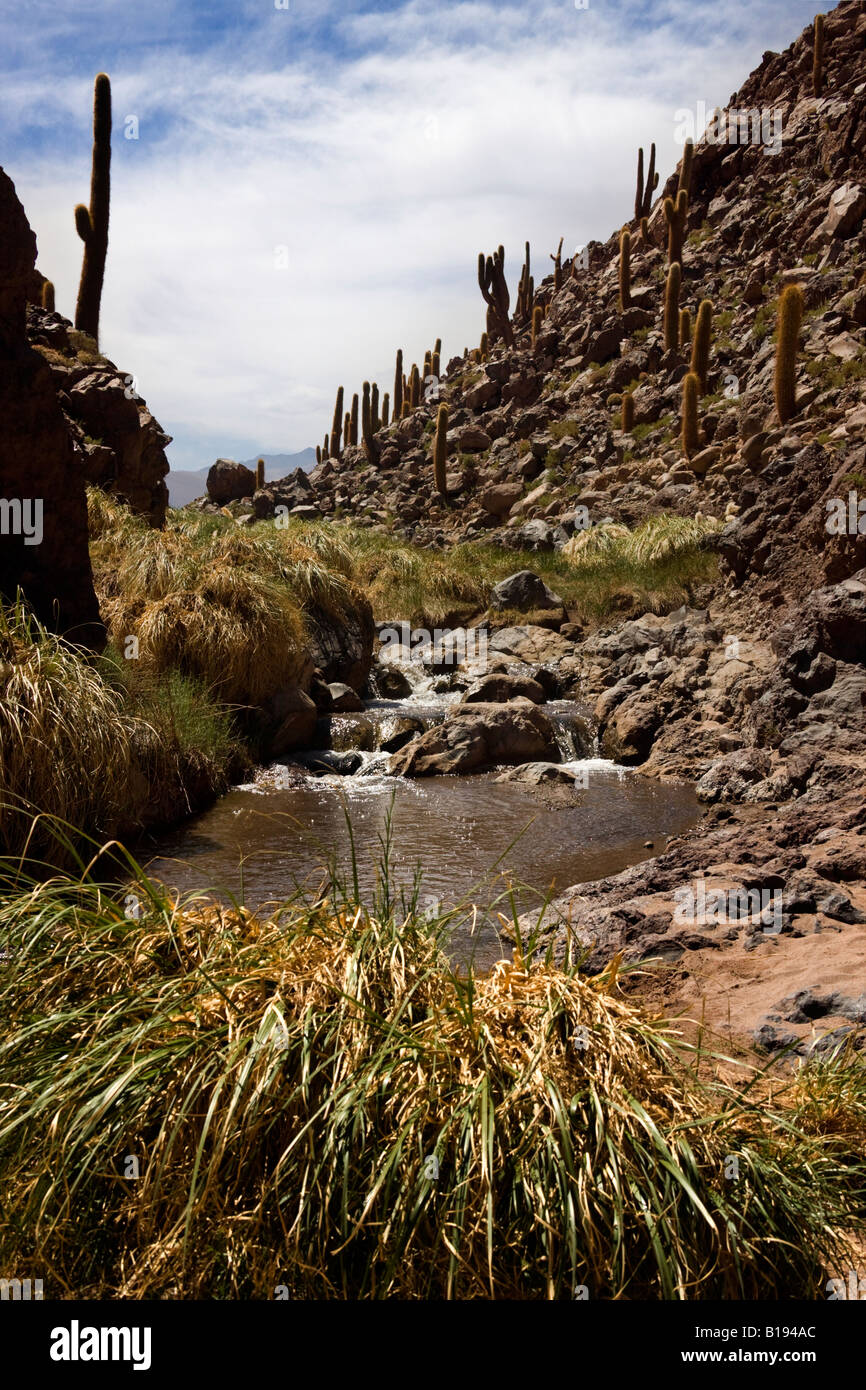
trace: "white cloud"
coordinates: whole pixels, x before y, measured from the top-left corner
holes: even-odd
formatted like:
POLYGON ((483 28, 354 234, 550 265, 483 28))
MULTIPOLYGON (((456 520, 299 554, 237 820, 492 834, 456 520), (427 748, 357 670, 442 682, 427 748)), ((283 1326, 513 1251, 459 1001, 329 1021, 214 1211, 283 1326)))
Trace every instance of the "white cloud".
MULTIPOLYGON (((698 100, 724 103, 769 43, 794 40, 790 5, 738 12, 740 32, 715 8, 694 9, 678 2, 656 11, 657 29, 624 6, 576 11, 572 3, 503 7, 482 3, 428 5, 414 2, 378 15, 344 12, 334 53, 301 51, 289 64, 278 54, 274 28, 251 29, 242 42, 202 52, 138 49, 111 65, 115 117, 110 248, 102 318, 103 347, 122 367, 134 371, 154 413, 177 441, 169 452, 176 467, 202 466, 218 452, 290 451, 322 439, 339 382, 350 396, 366 377, 391 390, 395 348, 403 346, 408 365, 441 335, 445 359, 479 340, 485 309, 474 278, 477 252, 505 242, 513 291, 526 238, 531 240, 536 277, 542 277, 561 234, 567 250, 593 236, 605 237, 632 214, 636 146, 658 141, 662 180, 674 165, 673 112, 698 100), (133 111, 140 119, 140 140, 123 140, 123 117, 133 111), (275 247, 288 247, 288 269, 275 268, 275 247)), ((48 85, 25 65, 6 84, 0 107, 18 129, 78 121, 82 157, 3 153, 39 239, 40 268, 56 282, 59 308, 71 314, 81 265, 71 209, 88 194, 89 82, 60 75, 48 85)))

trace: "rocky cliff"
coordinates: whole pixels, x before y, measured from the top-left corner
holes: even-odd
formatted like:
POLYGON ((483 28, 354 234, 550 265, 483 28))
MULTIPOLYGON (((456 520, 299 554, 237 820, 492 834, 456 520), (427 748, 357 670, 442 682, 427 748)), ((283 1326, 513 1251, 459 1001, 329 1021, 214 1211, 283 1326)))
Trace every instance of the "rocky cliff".
POLYGON ((88 548, 87 513, 84 480, 58 399, 50 368, 26 337, 26 298, 36 259, 36 241, 10 178, 0 169, 0 473, 0 593, 12 599, 20 587, 43 623, 69 634, 76 642, 99 647, 105 638, 93 585, 88 548))

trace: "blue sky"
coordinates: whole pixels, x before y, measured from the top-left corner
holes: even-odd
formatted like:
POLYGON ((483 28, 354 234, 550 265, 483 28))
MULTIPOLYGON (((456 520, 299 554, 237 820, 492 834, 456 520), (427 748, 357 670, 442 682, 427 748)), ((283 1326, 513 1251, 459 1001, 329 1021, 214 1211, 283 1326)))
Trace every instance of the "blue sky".
POLYGON ((99 69, 112 77, 114 120, 110 244, 102 313, 102 349, 128 372, 175 443, 168 449, 173 467, 199 468, 217 457, 295 451, 322 439, 340 382, 350 396, 366 377, 389 389, 398 345, 410 364, 440 335, 445 359, 479 340, 485 309, 474 277, 477 252, 504 243, 513 292, 526 238, 540 279, 561 235, 567 252, 595 236, 604 238, 632 214, 637 145, 657 141, 662 181, 677 161, 676 109, 724 104, 767 49, 784 49, 814 17, 814 0, 766 0, 757 7, 668 0, 653 4, 523 0, 519 4, 444 0, 287 0, 149 0, 142 6, 123 0, 0 0, 0 162, 13 179, 38 238, 40 269, 56 282, 59 310, 72 316, 82 253, 72 210, 89 193, 91 81, 99 69), (123 137, 134 115, 139 139, 123 137))

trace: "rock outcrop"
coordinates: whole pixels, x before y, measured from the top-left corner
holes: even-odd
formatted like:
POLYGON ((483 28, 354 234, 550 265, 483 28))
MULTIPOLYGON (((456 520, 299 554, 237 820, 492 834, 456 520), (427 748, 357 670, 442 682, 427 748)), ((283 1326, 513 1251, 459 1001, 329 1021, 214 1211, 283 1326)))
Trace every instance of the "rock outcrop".
POLYGON ((27 310, 28 341, 39 350, 50 369, 81 473, 88 483, 110 493, 155 527, 162 527, 169 501, 165 478, 170 467, 164 449, 171 440, 151 414, 137 390, 135 379, 97 351, 94 343, 60 315, 30 304, 27 310))
POLYGON ((100 649, 106 639, 94 589, 88 547, 87 512, 84 480, 57 396, 54 379, 46 360, 29 344, 26 333, 26 298, 36 259, 36 240, 10 178, 0 169, 0 449, 0 593, 12 600, 20 587, 39 619, 51 628, 84 645, 100 649))

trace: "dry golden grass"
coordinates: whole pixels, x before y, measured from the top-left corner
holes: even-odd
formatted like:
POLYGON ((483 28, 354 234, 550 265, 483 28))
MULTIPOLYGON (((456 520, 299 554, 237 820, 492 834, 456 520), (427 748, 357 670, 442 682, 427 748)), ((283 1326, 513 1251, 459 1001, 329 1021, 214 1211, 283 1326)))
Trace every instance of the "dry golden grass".
POLYGON ((451 971, 440 934, 413 914, 366 910, 333 889, 325 901, 288 904, 270 920, 193 899, 175 903, 133 867, 132 889, 146 912, 129 921, 116 894, 91 882, 14 883, 0 903, 0 925, 11 951, 0 985, 7 1040, 0 1054, 0 1258, 20 1271, 50 1269, 56 1286, 79 1297, 272 1297, 278 1284, 299 1298, 571 1298, 584 1285, 592 1298, 821 1297, 825 1269, 848 1256, 841 1230, 854 1229, 856 1204, 836 1156, 821 1137, 804 1137, 768 1106, 701 1079, 671 1033, 617 995, 615 969, 594 980, 519 951, 485 978, 451 971), (138 1156, 139 1178, 124 1177, 124 1155, 138 1156), (739 1160, 737 1181, 726 1174, 731 1153, 739 1160))

